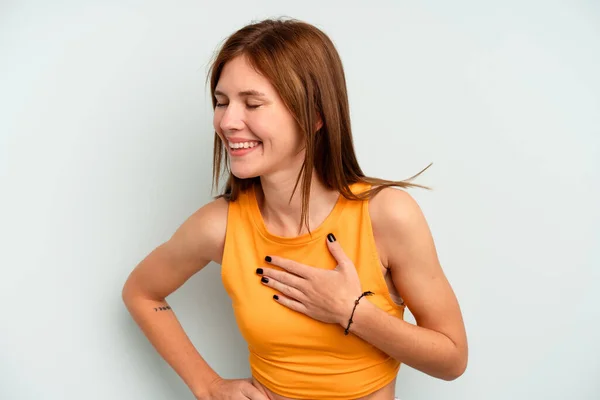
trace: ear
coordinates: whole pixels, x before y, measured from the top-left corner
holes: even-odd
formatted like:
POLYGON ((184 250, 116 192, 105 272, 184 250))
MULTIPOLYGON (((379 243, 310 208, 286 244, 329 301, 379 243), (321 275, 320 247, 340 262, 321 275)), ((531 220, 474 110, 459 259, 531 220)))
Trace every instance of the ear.
POLYGON ((318 111, 317 113, 317 121, 315 129, 315 132, 319 131, 322 127, 323 125, 323 121, 320 113, 318 111))

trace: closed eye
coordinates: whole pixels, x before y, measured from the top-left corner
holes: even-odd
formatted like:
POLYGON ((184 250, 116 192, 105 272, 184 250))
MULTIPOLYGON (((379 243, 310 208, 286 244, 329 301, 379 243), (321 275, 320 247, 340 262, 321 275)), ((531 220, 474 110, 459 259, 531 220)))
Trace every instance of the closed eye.
MULTIPOLYGON (((245 106, 250 109, 256 109, 262 106, 263 105, 249 105, 249 104, 245 106)), ((216 107, 221 108, 225 107, 229 104, 227 103, 216 103, 216 107)))

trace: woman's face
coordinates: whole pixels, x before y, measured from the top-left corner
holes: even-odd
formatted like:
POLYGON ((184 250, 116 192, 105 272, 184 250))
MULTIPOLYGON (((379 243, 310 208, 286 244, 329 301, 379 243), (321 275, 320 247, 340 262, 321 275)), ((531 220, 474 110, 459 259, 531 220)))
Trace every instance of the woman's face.
POLYGON ((277 92, 268 80, 252 68, 242 55, 231 60, 224 66, 215 90, 216 106, 213 119, 214 128, 229 153, 231 173, 240 179, 269 175, 291 169, 296 174, 304 159, 303 141, 298 126, 277 92))

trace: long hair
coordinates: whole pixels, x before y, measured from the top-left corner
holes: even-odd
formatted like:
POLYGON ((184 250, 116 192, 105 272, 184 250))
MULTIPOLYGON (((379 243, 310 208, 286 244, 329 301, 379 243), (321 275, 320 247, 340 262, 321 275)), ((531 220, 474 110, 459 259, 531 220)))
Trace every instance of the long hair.
MULTIPOLYGON (((428 169, 431 164, 412 177, 402 181, 392 181, 365 176, 358 163, 354 149, 345 76, 341 60, 335 46, 327 35, 313 25, 293 19, 268 19, 245 26, 227 38, 217 53, 209 69, 209 76, 213 110, 217 103, 214 93, 222 71, 227 62, 238 56, 245 56, 250 64, 270 81, 297 123, 304 138, 305 158, 294 188, 292 197, 300 183, 302 204, 299 232, 304 222, 310 232, 308 224, 308 208, 312 174, 314 170, 325 186, 338 192, 347 199, 358 200, 368 199, 386 187, 394 186, 406 188, 411 187, 430 188, 409 182, 428 169), (353 193, 349 186, 358 182, 370 183, 373 188, 362 193, 353 193), (323 123, 322 128, 314 132, 319 116, 323 123)), ((229 157, 219 137, 215 131, 213 157, 213 189, 218 188, 222 172, 229 174, 223 191, 217 197, 223 197, 228 201, 236 201, 239 193, 260 182, 259 178, 240 179, 231 174, 229 166, 229 157)))

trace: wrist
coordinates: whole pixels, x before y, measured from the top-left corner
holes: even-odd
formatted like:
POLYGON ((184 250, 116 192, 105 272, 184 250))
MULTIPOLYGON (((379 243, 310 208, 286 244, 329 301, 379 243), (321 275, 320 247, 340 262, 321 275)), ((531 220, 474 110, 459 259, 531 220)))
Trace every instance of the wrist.
POLYGON ((344 307, 345 312, 341 316, 338 323, 346 330, 353 324, 357 314, 356 314, 359 308, 364 307, 363 303, 367 302, 366 297, 375 294, 369 291, 365 291, 358 294, 350 300, 345 302, 344 307))
POLYGON ((336 316, 337 316, 335 320, 340 327, 346 328, 348 321, 351 316, 355 301, 356 301, 362 292, 360 293, 351 295, 350 297, 346 297, 339 300, 339 304, 337 308, 336 316))
POLYGON ((195 395, 196 400, 209 400, 213 398, 214 392, 215 387, 219 385, 224 379, 217 375, 216 377, 204 384, 200 387, 193 391, 194 397, 195 395))
POLYGON ((367 331, 372 329, 373 318, 381 313, 387 314, 364 297, 360 300, 360 304, 356 308, 352 319, 352 323, 348 326, 347 322, 343 329, 348 329, 348 332, 360 337, 364 336, 363 335, 366 328, 367 331))

